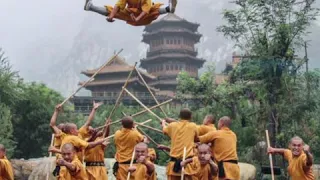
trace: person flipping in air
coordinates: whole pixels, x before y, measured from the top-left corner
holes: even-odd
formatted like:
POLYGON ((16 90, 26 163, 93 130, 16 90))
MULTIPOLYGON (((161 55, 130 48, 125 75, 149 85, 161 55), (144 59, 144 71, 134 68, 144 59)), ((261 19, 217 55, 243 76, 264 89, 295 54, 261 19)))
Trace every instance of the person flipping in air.
POLYGON ((92 0, 85 0, 84 10, 89 11, 95 12, 104 16, 107 16, 107 22, 114 22, 114 19, 119 19, 125 21, 129 24, 135 26, 144 26, 149 24, 158 18, 160 14, 174 13, 177 5, 177 0, 169 0, 169 6, 165 7, 160 7, 164 4, 158 3, 154 3, 150 0, 118 0, 114 7, 110 6, 100 7, 93 5, 92 0))

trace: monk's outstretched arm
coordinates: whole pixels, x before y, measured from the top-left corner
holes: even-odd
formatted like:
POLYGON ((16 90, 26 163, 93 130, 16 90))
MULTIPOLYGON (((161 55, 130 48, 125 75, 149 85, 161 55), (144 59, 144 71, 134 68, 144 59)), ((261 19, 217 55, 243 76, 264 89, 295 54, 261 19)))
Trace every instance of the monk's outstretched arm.
POLYGON ((280 148, 275 148, 269 147, 267 150, 268 153, 271 154, 277 154, 284 155, 284 153, 286 149, 280 148))
POLYGON ((91 142, 89 142, 87 148, 85 149, 90 149, 102 144, 106 141, 106 139, 102 139, 97 141, 91 142))
POLYGON ((161 144, 157 146, 158 149, 170 152, 171 148, 170 150, 170 147, 169 147, 161 144))
POLYGON ((88 128, 93 120, 95 116, 96 110, 102 105, 101 101, 100 103, 93 102, 93 107, 91 112, 86 122, 83 126, 83 127, 88 128))
POLYGON ((55 110, 51 118, 50 122, 50 126, 52 129, 54 133, 55 134, 59 134, 61 131, 57 126, 56 124, 57 118, 61 109, 62 108, 60 104, 56 106, 55 109, 55 110))

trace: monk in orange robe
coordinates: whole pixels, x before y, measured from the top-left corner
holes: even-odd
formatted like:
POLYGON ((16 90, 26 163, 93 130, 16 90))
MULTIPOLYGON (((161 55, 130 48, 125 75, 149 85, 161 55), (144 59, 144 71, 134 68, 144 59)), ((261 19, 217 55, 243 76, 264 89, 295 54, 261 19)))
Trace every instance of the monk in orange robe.
POLYGON ((148 145, 144 143, 141 142, 136 145, 134 149, 135 149, 135 162, 132 166, 128 168, 128 172, 130 172, 130 180, 153 180, 153 176, 152 176, 155 172, 155 168, 154 164, 150 161, 148 159, 148 145))
POLYGON ((54 137, 54 147, 58 149, 60 149, 61 144, 62 140, 66 135, 64 131, 64 123, 62 123, 57 126, 56 125, 57 118, 62 108, 60 104, 55 107, 55 110, 51 118, 50 123, 50 127, 52 128, 55 139, 54 137))
POLYGON ((215 159, 218 165, 219 173, 219 180, 240 180, 240 169, 238 164, 237 147, 237 138, 235 133, 230 130, 230 127, 232 122, 229 117, 225 116, 225 117, 220 118, 218 125, 219 131, 212 131, 204 135, 199 137, 200 143, 211 143, 211 146, 213 154, 212 155, 215 159))
MULTIPOLYGON (((89 149, 85 151, 85 160, 86 168, 89 180, 108 180, 107 169, 105 168, 104 157, 104 153, 106 148, 109 143, 109 141, 106 142, 93 148, 89 149)), ((91 134, 91 138, 87 142, 98 141, 108 136, 110 131, 110 127, 109 125, 111 121, 112 120, 107 120, 106 125, 107 123, 106 130, 107 132, 105 133, 102 131, 95 133, 91 134)))
MULTIPOLYGON (((180 163, 183 158, 184 148, 186 146, 186 158, 192 158, 194 155, 194 141, 198 139, 198 134, 197 127, 195 123, 190 122, 192 118, 192 113, 189 109, 185 108, 180 111, 180 121, 170 123, 167 127, 166 123, 166 119, 162 121, 163 132, 170 137, 171 141, 171 146, 170 153, 171 159, 167 166, 167 179, 170 180, 181 179, 181 168, 180 163)), ((191 177, 197 172, 188 164, 185 168, 185 175, 186 179, 191 177)))
POLYGON ((6 150, 4 146, 5 145, 0 144, 0 180, 14 180, 14 176, 12 166, 10 162, 6 157, 6 150))
POLYGON ((135 129, 134 128, 134 123, 132 117, 128 116, 123 118, 121 122, 122 124, 122 129, 117 131, 116 132, 114 138, 115 145, 116 147, 116 152, 115 156, 116 162, 114 165, 113 170, 114 175, 115 175, 117 180, 123 180, 127 178, 127 174, 130 163, 132 156, 132 154, 136 145, 144 140, 144 137, 135 129))
POLYGON ((96 103, 94 100, 93 105, 93 107, 86 122, 85 123, 79 130, 79 134, 78 134, 80 138, 85 139, 83 140, 90 138, 91 135, 93 134, 94 130, 91 125, 92 121, 94 120, 95 114, 97 110, 103 103, 99 102, 100 103, 96 103))
POLYGON ((216 131, 215 122, 215 117, 212 115, 208 115, 204 118, 202 126, 201 124, 197 126, 198 130, 199 136, 201 136, 211 131, 216 131))
POLYGON ((308 145, 304 145, 304 144, 303 140, 299 137, 296 136, 291 139, 290 144, 290 149, 289 149, 271 148, 273 147, 268 148, 268 153, 275 154, 280 154, 284 156, 284 157, 288 162, 288 173, 292 180, 313 180, 315 179, 312 168, 313 162, 313 158, 311 153, 310 152, 310 148, 308 145))
POLYGON ((113 22, 115 18, 126 22, 131 25, 136 26, 144 26, 149 24, 153 21, 157 19, 159 15, 169 13, 174 13, 177 4, 177 0, 169 0, 169 6, 162 8, 160 7, 164 4, 158 3, 153 4, 151 0, 119 0, 114 7, 110 6, 100 7, 93 5, 92 0, 86 0, 84 8, 86 11, 90 11, 95 12, 104 16, 107 16, 107 22, 113 22))
MULTIPOLYGON (((155 163, 155 162, 157 158, 156 152, 154 148, 148 148, 148 156, 147 160, 153 163, 155 163)), ((155 171, 150 177, 149 179, 152 180, 157 180, 157 174, 155 171)), ((146 143, 148 145, 150 142, 149 138, 145 137, 144 139, 144 143, 146 143)))
POLYGON ((62 158, 57 160, 57 166, 58 164, 61 168, 59 174, 58 180, 88 180, 87 174, 85 169, 83 165, 76 155, 76 152, 73 145, 71 143, 67 143, 67 144, 62 145, 61 149, 62 153, 62 158))
POLYGON ((193 158, 189 158, 184 161, 181 162, 181 166, 185 167, 186 165, 190 163, 193 168, 196 169, 197 173, 192 177, 192 179, 201 180, 212 180, 216 178, 217 176, 218 171, 218 167, 213 161, 211 157, 212 153, 209 145, 205 144, 202 144, 198 146, 198 156, 194 156, 193 158))

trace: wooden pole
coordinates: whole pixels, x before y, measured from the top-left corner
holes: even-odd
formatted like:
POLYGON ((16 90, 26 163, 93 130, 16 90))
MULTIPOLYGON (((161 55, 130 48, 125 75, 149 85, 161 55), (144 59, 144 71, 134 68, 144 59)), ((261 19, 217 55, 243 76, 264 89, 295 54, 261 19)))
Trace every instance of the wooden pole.
POLYGON ((164 133, 160 130, 146 125, 139 123, 136 122, 134 123, 140 126, 144 127, 150 130, 163 134, 164 133))
MULTIPOLYGON (((50 165, 49 163, 49 169, 46 176, 46 180, 49 180, 49 176, 51 169, 52 165, 50 160, 52 156, 52 152, 49 152, 49 161, 50 165)), ((50 146, 53 146, 54 144, 54 140, 55 136, 56 135, 52 134, 50 146)))
MULTIPOLYGON (((108 119, 110 119, 112 116, 115 110, 118 105, 124 91, 123 88, 122 89, 116 101, 115 105, 109 115, 108 119)), ((127 85, 129 80, 130 79, 133 72, 136 66, 137 62, 135 63, 133 68, 129 74, 125 83, 123 87, 126 88, 127 85)))
MULTIPOLYGON (((169 99, 171 100, 168 100, 159 104, 160 105, 156 105, 149 108, 151 110, 159 107, 166 104, 171 102, 173 99, 169 99)), ((133 117, 134 117, 142 114, 149 111, 146 110, 142 110, 144 111, 141 111, 130 116, 133 117)), ((110 123, 110 125, 121 122, 122 119, 118 120, 115 121, 110 123)), ((98 127, 94 129, 99 130, 107 126, 105 125, 101 126, 98 127)))
POLYGON ((147 107, 139 100, 130 92, 125 88, 123 87, 124 90, 134 99, 142 106, 149 112, 154 116, 161 122, 162 122, 162 118, 161 118, 153 112, 147 107))
MULTIPOLYGON (((271 171, 272 180, 276 179, 274 178, 274 174, 273 163, 272 156, 273 155, 269 154, 269 158, 271 171)), ((269 137, 268 130, 264 131, 266 132, 267 145, 269 149, 270 147, 270 142, 269 137)))
MULTIPOLYGON (((156 98, 148 85, 142 76, 137 68, 135 68, 136 71, 138 75, 141 79, 144 84, 153 98, 157 104, 159 104, 158 100, 156 98)), ((161 106, 160 108, 162 112, 165 116, 166 118, 167 116, 167 115, 162 108, 161 106)))
MULTIPOLYGON (((183 161, 187 160, 186 159, 186 147, 184 147, 183 157, 183 161)), ((184 167, 182 167, 181 176, 181 180, 184 180, 184 171, 185 171, 184 167)))
MULTIPOLYGON (((135 148, 134 148, 132 156, 130 163, 130 167, 132 167, 135 156, 135 148)), ((129 171, 128 173, 127 180, 130 180, 131 173, 129 171)))
MULTIPOLYGON (((149 119, 141 123, 140 122, 140 126, 142 124, 145 124, 153 120, 151 119, 149 119)), ((114 134, 112 135, 111 135, 105 138, 105 139, 109 139, 115 136, 115 134, 114 134)), ((135 126, 138 127, 138 126, 139 125, 135 126)))
POLYGON ((123 50, 122 48, 120 51, 113 56, 104 64, 91 76, 89 80, 88 80, 83 84, 73 93, 63 101, 60 105, 62 106, 77 93, 90 82, 91 82, 98 73, 106 66, 110 64, 111 64, 111 63, 123 50))

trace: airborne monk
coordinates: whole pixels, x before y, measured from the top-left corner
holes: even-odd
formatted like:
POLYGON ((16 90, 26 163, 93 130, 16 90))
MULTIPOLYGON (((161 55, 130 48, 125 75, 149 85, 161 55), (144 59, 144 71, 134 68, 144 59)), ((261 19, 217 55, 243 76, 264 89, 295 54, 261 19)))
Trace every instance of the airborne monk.
POLYGON ((144 26, 149 24, 153 21, 157 19, 159 15, 163 14, 172 13, 174 12, 177 4, 177 0, 172 0, 172 2, 169 2, 169 6, 165 7, 166 8, 161 8, 162 4, 160 3, 154 3, 150 0, 119 0, 114 7, 110 6, 100 7, 93 5, 92 0, 86 0, 84 10, 89 11, 95 12, 104 16, 107 16, 107 22, 113 22, 114 18, 119 19, 125 21, 129 24, 135 26, 144 26))

